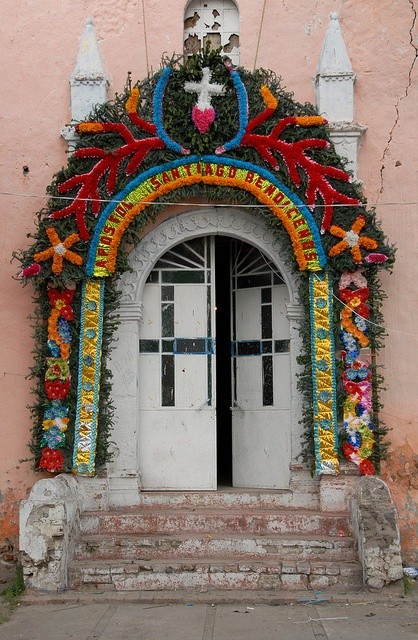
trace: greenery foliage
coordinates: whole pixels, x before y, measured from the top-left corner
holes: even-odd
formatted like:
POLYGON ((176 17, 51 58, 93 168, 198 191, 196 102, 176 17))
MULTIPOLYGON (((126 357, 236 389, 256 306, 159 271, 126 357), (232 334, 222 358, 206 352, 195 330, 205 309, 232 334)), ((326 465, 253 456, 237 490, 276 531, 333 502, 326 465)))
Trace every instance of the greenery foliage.
POLYGON ((23 570, 21 565, 17 565, 16 570, 16 574, 14 580, 7 587, 2 590, 1 594, 7 603, 13 606, 17 604, 25 589, 23 574, 23 570))

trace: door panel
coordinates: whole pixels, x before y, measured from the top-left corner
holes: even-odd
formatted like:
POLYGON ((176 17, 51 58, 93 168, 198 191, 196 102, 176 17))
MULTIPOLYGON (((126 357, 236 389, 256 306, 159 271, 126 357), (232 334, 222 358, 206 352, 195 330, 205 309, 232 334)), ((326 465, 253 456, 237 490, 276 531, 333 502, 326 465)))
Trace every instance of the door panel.
POLYGON ((260 293, 258 288, 256 289, 247 289, 237 290, 235 294, 236 316, 235 326, 236 340, 240 341, 247 340, 260 340, 260 293))
POLYGON ((143 489, 180 490, 178 489, 207 490, 216 488, 216 473, 215 458, 216 436, 214 411, 204 410, 186 410, 173 409, 169 410, 140 411, 140 466, 143 489))
POLYGON ((288 475, 290 455, 290 412, 274 410, 274 420, 272 420, 272 411, 260 410, 242 411, 235 407, 233 414, 233 453, 234 457, 233 472, 233 483, 235 487, 282 489, 288 487, 288 475))
POLYGON ((207 380, 207 361, 205 355, 197 355, 176 355, 175 360, 175 406, 180 409, 201 409, 207 402, 208 397, 207 380))
POLYGON ((290 408, 291 402, 290 381, 289 324, 286 316, 287 288, 268 260, 255 248, 237 243, 231 269, 233 309, 233 385, 234 393, 232 413, 233 486, 277 489, 288 487, 290 476, 291 443, 290 436, 290 408))
POLYGON ((139 371, 140 396, 138 455, 143 489, 216 489, 216 430, 215 407, 212 401, 213 351, 212 313, 208 312, 208 303, 212 306, 212 288, 210 282, 211 245, 210 238, 200 238, 175 247, 161 258, 144 288, 144 310, 140 344, 139 371))
POLYGON ((236 358, 236 404, 238 411, 263 409, 262 402, 262 362, 260 357, 246 356, 236 358))
POLYGON ((175 333, 176 337, 193 338, 198 336, 207 337, 207 307, 206 284, 189 284, 187 285, 179 285, 175 286, 175 333))

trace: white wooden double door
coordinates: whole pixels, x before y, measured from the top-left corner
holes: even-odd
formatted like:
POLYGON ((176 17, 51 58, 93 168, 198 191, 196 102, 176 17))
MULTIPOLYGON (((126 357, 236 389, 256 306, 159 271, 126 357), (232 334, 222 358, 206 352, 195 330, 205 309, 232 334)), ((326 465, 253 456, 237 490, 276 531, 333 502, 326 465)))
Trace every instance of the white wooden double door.
POLYGON ((269 488, 287 488, 289 479, 290 447, 290 378, 289 327, 286 315, 287 287, 273 266, 258 249, 239 241, 227 240, 229 269, 223 264, 222 273, 216 273, 215 252, 216 236, 207 236, 190 240, 174 247, 157 262, 146 283, 143 295, 143 318, 139 346, 139 389, 138 456, 143 488, 149 490, 208 490, 217 488, 217 417, 231 411, 228 429, 232 427, 232 485, 238 487, 269 488), (216 319, 217 305, 216 285, 226 288, 230 301, 229 327, 220 326, 228 335, 228 346, 217 353, 216 319), (217 386, 225 381, 225 375, 231 376, 231 393, 222 412, 217 404, 217 386), (222 358, 222 376, 216 366, 216 357, 222 358))

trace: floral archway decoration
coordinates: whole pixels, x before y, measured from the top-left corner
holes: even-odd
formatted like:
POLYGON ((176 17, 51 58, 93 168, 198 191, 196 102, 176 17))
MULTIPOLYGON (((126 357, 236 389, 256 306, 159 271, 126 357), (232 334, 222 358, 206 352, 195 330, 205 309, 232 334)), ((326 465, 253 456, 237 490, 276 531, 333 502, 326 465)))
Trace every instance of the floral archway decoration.
POLYGON ((297 104, 271 71, 235 69, 215 52, 206 51, 182 64, 172 60, 153 76, 132 86, 129 78, 123 94, 96 108, 87 121, 74 126, 80 140, 67 165, 54 178, 48 189, 50 198, 47 209, 41 212, 32 247, 17 254, 21 262, 20 277, 35 286, 37 317, 35 328, 36 356, 32 373, 37 385, 31 448, 36 468, 53 473, 64 471, 91 476, 109 457, 107 443, 112 425, 111 376, 105 364, 117 323, 118 278, 127 268, 128 252, 163 209, 173 203, 222 203, 250 206, 274 229, 290 267, 300 274, 300 299, 307 317, 301 328, 304 350, 299 359, 304 368, 298 383, 302 392, 305 433, 302 456, 313 464, 318 474, 338 473, 341 455, 355 463, 363 474, 375 474, 386 447, 381 439, 386 430, 378 422, 378 378, 374 366, 374 355, 381 345, 380 287, 377 270, 393 266, 394 253, 377 223, 373 211, 368 211, 358 186, 351 179, 329 140, 326 122, 310 104, 297 104))

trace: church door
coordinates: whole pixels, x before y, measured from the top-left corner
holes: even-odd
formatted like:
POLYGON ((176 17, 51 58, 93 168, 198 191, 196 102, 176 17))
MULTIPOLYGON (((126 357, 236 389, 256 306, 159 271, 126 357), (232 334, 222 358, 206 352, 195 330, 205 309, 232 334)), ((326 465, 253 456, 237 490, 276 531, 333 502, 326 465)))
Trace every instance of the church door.
POLYGON ((138 456, 143 490, 169 489, 209 490, 223 484, 245 487, 286 488, 288 484, 290 455, 290 396, 289 329, 286 314, 287 288, 278 272, 260 251, 246 243, 219 236, 206 236, 192 239, 175 246, 160 258, 149 276, 143 292, 143 318, 139 347, 139 393, 138 456))

